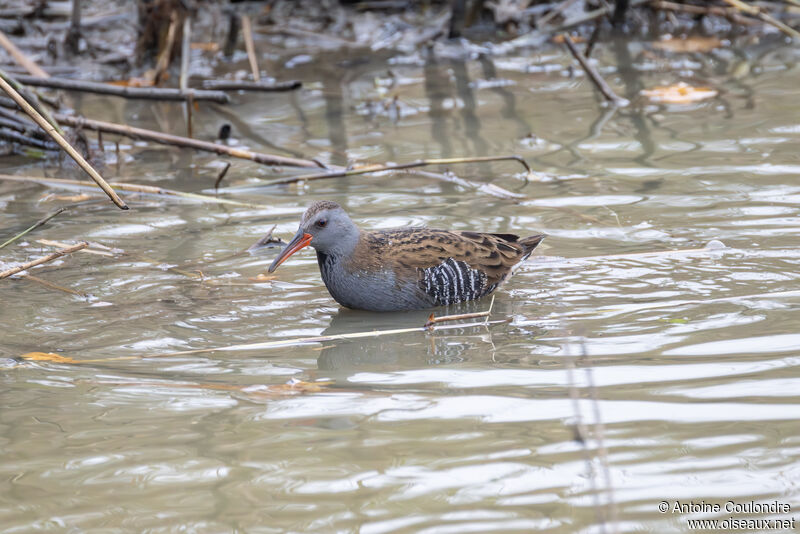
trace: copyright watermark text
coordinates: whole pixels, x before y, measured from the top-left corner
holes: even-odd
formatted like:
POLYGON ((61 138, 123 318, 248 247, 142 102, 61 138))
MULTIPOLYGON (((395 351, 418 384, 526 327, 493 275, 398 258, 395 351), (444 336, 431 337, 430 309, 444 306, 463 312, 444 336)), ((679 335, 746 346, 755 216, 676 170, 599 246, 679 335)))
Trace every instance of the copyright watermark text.
POLYGON ((783 517, 775 518, 776 515, 785 515, 791 513, 791 506, 787 503, 776 501, 769 502, 739 501, 730 500, 725 502, 687 501, 676 500, 672 501, 663 500, 658 503, 658 511, 663 514, 698 515, 723 515, 728 517, 704 518, 686 518, 686 525, 691 530, 750 530, 754 531, 775 530, 796 530, 796 519, 792 517, 783 517))

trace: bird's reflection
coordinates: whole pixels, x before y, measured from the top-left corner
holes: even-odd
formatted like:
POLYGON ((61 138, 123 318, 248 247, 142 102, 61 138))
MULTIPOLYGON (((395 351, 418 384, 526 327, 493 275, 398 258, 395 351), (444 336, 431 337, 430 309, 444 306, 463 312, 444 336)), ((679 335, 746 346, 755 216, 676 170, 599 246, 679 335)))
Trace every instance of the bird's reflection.
MULTIPOLYGON (((318 360, 318 368, 323 371, 348 374, 355 371, 382 371, 415 368, 454 363, 466 360, 468 350, 486 348, 480 354, 488 354, 493 350, 490 331, 484 327, 473 326, 468 328, 429 332, 423 331, 410 332, 329 342, 325 343, 318 360)), ((428 321, 430 311, 382 313, 365 312, 341 308, 333 315, 330 325, 321 335, 333 335, 382 330, 409 329, 418 329, 428 321)), ((480 309, 473 302, 471 306, 462 305, 436 310, 438 316, 446 314, 469 313, 487 308, 484 302, 480 309)))

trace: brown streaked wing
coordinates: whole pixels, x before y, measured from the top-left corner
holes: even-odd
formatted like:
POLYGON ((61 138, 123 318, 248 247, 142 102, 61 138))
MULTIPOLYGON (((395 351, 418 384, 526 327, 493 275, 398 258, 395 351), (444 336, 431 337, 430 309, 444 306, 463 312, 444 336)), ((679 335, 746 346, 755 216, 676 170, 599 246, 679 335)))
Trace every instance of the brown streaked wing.
POLYGON ((516 241, 518 236, 510 234, 493 234, 470 232, 459 232, 421 228, 411 228, 385 231, 365 232, 355 256, 378 262, 384 266, 391 265, 397 274, 403 276, 411 276, 418 269, 423 270, 441 265, 449 258, 466 263, 469 267, 485 274, 487 287, 501 282, 523 255, 523 249, 516 241))

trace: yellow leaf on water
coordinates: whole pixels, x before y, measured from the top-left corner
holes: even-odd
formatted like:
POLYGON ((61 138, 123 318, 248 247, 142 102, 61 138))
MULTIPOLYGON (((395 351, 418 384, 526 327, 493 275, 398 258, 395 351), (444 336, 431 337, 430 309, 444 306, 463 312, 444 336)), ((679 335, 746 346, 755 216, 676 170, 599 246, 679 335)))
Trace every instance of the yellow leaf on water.
POLYGON ((287 395, 296 395, 310 393, 326 392, 329 386, 335 383, 332 381, 324 381, 310 382, 299 380, 294 380, 284 384, 274 384, 259 389, 246 391, 251 395, 259 397, 281 397, 287 395))
POLYGON ((691 36, 693 37, 679 38, 671 37, 664 40, 653 42, 652 46, 657 49, 677 53, 685 53, 706 52, 722 46, 723 42, 719 38, 715 37, 691 36))
POLYGON ((145 78, 138 78, 134 77, 129 79, 123 80, 116 80, 105 82, 111 85, 127 87, 151 87, 154 85, 152 81, 145 78))
POLYGON ((214 42, 191 42, 190 48, 194 50, 200 50, 214 53, 219 51, 220 47, 218 43, 214 42))
MULTIPOLYGON (((563 34, 557 34, 551 38, 551 42, 555 44, 564 44, 565 38, 563 34)), ((585 37, 577 36, 570 36, 571 41, 574 43, 582 43, 586 41, 585 37)))
POLYGON ((38 361, 46 361, 58 363, 80 363, 80 361, 72 358, 63 356, 53 353, 33 352, 22 354, 22 358, 29 360, 38 361))
POLYGON ((277 275, 267 275, 263 273, 261 273, 254 277, 249 277, 248 279, 255 282, 263 282, 277 279, 277 275))
POLYGON ((655 87, 649 90, 642 90, 641 94, 645 96, 654 102, 676 104, 686 104, 701 101, 718 96, 718 91, 707 87, 694 87, 683 82, 673 85, 655 87))

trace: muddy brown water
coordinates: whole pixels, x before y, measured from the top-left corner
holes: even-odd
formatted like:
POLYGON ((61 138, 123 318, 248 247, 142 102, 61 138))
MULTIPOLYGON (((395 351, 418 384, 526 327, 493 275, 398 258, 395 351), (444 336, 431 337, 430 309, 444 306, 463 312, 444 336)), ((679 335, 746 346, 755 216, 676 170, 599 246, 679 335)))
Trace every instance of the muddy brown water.
MULTIPOLYGON (((306 156, 341 165, 353 160, 404 162, 424 158, 520 153, 535 167, 538 179, 527 182, 514 162, 449 166, 459 177, 526 195, 519 203, 421 175, 393 174, 332 179, 298 186, 257 187, 280 173, 270 168, 234 160, 220 196, 264 206, 258 209, 127 194, 132 210, 122 213, 105 200, 76 206, 1 254, 6 265, 50 252, 35 239, 90 240, 124 251, 109 257, 79 253, 32 273, 90 296, 83 299, 20 279, 0 280, 0 532, 553 532, 686 531, 688 518, 800 519, 800 304, 798 235, 800 231, 800 124, 797 117, 798 49, 773 40, 703 55, 654 54, 644 43, 611 43, 598 48, 603 73, 634 105, 614 111, 602 106, 583 75, 570 76, 561 50, 516 49, 491 57, 439 45, 434 53, 273 53, 266 64, 280 79, 301 78, 307 87, 296 94, 237 95, 227 108, 203 105, 194 120, 197 135, 213 139, 221 123, 232 123, 235 142, 266 152, 306 156), (304 207, 316 198, 338 200, 365 228, 420 224, 437 227, 550 235, 536 255, 498 294, 490 317, 507 323, 247 351, 218 352, 73 365, 19 360, 25 352, 52 352, 82 360, 144 355, 309 336, 420 326, 429 313, 375 314, 340 309, 325 292, 312 251, 299 252, 267 281, 256 281, 276 252, 236 256, 273 226, 284 239, 292 235, 304 207), (637 98, 639 89, 682 79, 720 89, 720 97, 694 105, 657 106, 637 98), (673 503, 786 502, 790 513, 672 512, 673 503), (285 385, 298 381, 333 381, 299 394, 285 385), (715 239, 726 246, 705 251, 639 255, 702 248, 715 239), (202 270, 204 282, 169 269, 202 270)), ((218 157, 124 140, 118 166, 112 140, 106 138, 108 178, 209 194, 221 161, 218 157)), ((71 95, 70 104, 90 116, 184 133, 180 106, 71 95)), ((34 185, 0 183, 0 239, 17 233, 64 201, 49 196, 78 194, 34 185)), ((43 165, 5 158, 3 172, 42 175, 43 165)), ((486 310, 487 300, 450 312, 486 310)), ((52 167, 49 175, 78 176, 52 167)))

